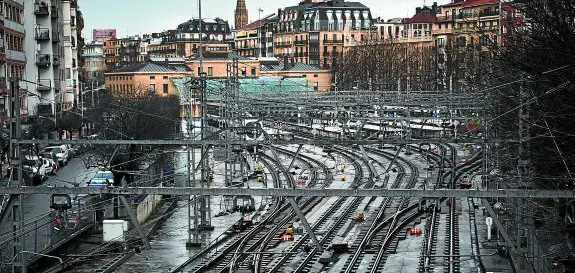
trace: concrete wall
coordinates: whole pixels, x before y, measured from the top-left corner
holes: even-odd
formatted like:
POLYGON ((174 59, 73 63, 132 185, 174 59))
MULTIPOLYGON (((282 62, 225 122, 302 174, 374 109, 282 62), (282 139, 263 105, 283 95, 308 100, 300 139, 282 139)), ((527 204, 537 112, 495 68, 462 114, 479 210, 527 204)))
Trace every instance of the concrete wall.
POLYGON ((163 196, 161 195, 147 195, 138 205, 137 203, 136 210, 137 218, 139 223, 143 224, 154 211, 157 208, 161 201, 163 196))

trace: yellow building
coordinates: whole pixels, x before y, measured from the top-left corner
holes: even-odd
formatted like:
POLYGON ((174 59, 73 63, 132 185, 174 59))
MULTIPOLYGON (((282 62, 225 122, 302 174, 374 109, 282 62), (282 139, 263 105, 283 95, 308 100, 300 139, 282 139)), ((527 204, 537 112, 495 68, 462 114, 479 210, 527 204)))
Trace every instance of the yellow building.
POLYGON ((324 92, 330 90, 332 86, 332 74, 331 70, 326 69, 302 63, 289 62, 286 57, 283 62, 276 61, 268 62, 262 62, 261 73, 261 77, 274 77, 299 78, 305 78, 311 87, 316 91, 324 92))
POLYGON ((138 64, 125 67, 105 74, 105 86, 116 96, 137 96, 149 93, 154 93, 160 96, 176 95, 176 88, 170 78, 175 77, 182 77, 185 75, 191 75, 191 71, 184 65, 169 66, 148 62, 144 62, 138 64))

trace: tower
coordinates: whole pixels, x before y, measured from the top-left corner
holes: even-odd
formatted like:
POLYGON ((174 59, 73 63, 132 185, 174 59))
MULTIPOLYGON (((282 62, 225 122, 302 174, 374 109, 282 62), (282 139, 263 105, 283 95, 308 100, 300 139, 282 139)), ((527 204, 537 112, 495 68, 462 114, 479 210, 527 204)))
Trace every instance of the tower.
POLYGON ((248 22, 248 12, 246 6, 245 0, 237 0, 237 4, 235 12, 235 28, 238 29, 242 29, 248 22))

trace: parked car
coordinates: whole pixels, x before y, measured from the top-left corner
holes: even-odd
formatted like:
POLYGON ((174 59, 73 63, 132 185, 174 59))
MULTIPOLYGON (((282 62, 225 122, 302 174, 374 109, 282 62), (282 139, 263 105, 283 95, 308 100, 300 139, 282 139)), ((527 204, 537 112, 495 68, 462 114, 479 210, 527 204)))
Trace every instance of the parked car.
POLYGON ((23 160, 22 165, 23 163, 22 170, 25 177, 29 177, 32 181, 32 185, 39 185, 46 179, 47 168, 49 164, 47 160, 41 159, 33 160, 34 157, 39 158, 35 156, 33 157, 28 157, 32 159, 23 160))
POLYGON ((47 173, 54 175, 59 171, 58 161, 57 157, 54 153, 50 152, 45 152, 40 154, 40 157, 48 161, 48 163, 51 167, 52 168, 48 168, 47 173))
POLYGON ((44 152, 53 153, 56 155, 59 166, 62 167, 68 163, 68 160, 69 156, 67 147, 64 145, 60 145, 62 146, 54 146, 46 147, 44 151, 44 152))

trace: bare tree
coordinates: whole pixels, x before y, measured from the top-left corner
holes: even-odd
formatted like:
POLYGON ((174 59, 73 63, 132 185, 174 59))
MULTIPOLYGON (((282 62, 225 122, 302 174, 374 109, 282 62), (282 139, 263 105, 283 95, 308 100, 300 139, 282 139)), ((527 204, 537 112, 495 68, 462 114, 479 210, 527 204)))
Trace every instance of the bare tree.
MULTIPOLYGON (((136 140, 153 139, 170 139, 176 136, 179 123, 180 107, 180 99, 175 95, 161 96, 150 92, 147 86, 141 86, 129 93, 115 94, 108 90, 102 93, 90 116, 96 124, 102 138, 107 139, 132 139, 136 140)), ((95 154, 103 155, 105 158, 92 157, 91 161, 109 163, 115 175, 117 184, 124 177, 128 183, 133 182, 133 173, 139 171, 141 163, 147 160, 153 160, 155 153, 148 147, 139 147, 135 145, 124 147, 107 147, 99 148, 95 154)))

